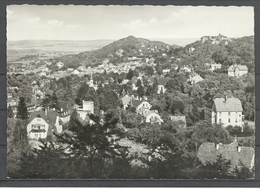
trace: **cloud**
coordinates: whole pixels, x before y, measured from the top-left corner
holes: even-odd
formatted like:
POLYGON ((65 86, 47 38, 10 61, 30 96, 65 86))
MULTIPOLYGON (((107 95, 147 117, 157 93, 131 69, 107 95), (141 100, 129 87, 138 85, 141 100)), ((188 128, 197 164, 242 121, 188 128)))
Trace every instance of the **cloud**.
POLYGON ((35 18, 31 18, 27 19, 27 22, 33 23, 37 23, 40 19, 39 17, 33 17, 35 18))
POLYGON ((63 21, 55 20, 50 20, 49 19, 48 24, 55 27, 62 27, 64 22, 63 21))
POLYGON ((7 19, 9 20, 13 20, 17 18, 18 16, 15 12, 9 9, 7 9, 7 19))
POLYGON ((129 29, 136 29, 150 26, 151 25, 155 24, 159 21, 158 20, 155 16, 154 18, 152 18, 148 21, 144 22, 146 21, 143 21, 140 19, 130 21, 130 22, 131 23, 125 24, 120 25, 129 29))
POLYGON ((66 25, 65 26, 65 27, 70 29, 74 29, 79 27, 79 25, 74 24, 76 25, 72 24, 68 24, 66 25))

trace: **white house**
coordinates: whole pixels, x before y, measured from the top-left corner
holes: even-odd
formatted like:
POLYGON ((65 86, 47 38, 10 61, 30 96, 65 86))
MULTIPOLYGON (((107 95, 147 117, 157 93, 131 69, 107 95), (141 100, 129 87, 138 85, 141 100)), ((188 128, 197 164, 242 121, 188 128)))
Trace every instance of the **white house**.
POLYGON ((165 86, 169 79, 168 78, 160 77, 162 78, 158 78, 157 81, 158 86, 157 90, 157 94, 165 93, 166 91, 166 90, 165 86))
POLYGON ((222 65, 221 64, 213 63, 210 65, 210 69, 209 70, 213 71, 217 69, 221 69, 222 65))
POLYGON ((186 81, 190 82, 191 85, 193 85, 204 80, 199 74, 195 73, 194 73, 190 75, 189 74, 189 79, 186 81))
POLYGON ((81 73, 77 70, 74 70, 71 74, 77 75, 81 73))
POLYGON ((243 110, 241 102, 238 98, 232 98, 234 97, 228 98, 226 95, 225 98, 218 98, 214 99, 214 102, 211 109, 206 109, 205 112, 205 118, 209 120, 212 124, 223 124, 225 127, 229 125, 236 126, 243 126, 243 113, 242 115, 243 110))
POLYGON ((193 69, 188 66, 185 65, 181 67, 180 70, 181 71, 183 71, 189 73, 192 71, 192 70, 193 69))
POLYGON ((248 73, 248 69, 247 66, 243 65, 239 65, 235 64, 236 65, 231 65, 228 69, 228 76, 237 77, 239 77, 243 75, 248 73))
POLYGON ((125 109, 129 106, 132 99, 132 97, 127 94, 121 98, 122 103, 124 111, 125 110, 127 110, 125 109))
POLYGON ((139 103, 136 107, 136 111, 138 114, 142 114, 142 113, 144 109, 148 109, 149 110, 152 106, 149 102, 145 101, 141 101, 140 104, 139 103))
POLYGON ((59 69, 63 67, 64 65, 64 63, 60 62, 59 61, 56 65, 59 69))
POLYGON ((148 123, 159 123, 159 124, 163 123, 163 121, 157 111, 158 110, 144 110, 143 113, 144 119, 145 117, 145 122, 148 123))
POLYGON ((186 126, 186 118, 187 117, 178 115, 176 116, 170 116, 171 121, 176 123, 180 126, 179 127, 185 128, 186 126))
POLYGON ((85 120, 87 115, 90 114, 94 114, 94 102, 92 101, 84 101, 83 99, 82 106, 76 106, 76 109, 81 119, 85 120))
POLYGON ((168 69, 164 69, 162 70, 163 74, 166 74, 170 72, 172 70, 168 69))
POLYGON ((40 138, 44 139, 47 137, 48 133, 54 133, 52 132, 61 133, 62 131, 62 126, 60 123, 60 119, 58 115, 55 111, 48 111, 47 109, 44 111, 40 111, 34 112, 30 115, 29 120, 27 126, 27 135, 29 139, 40 139, 40 138), (47 131, 50 130, 49 132, 47 131))

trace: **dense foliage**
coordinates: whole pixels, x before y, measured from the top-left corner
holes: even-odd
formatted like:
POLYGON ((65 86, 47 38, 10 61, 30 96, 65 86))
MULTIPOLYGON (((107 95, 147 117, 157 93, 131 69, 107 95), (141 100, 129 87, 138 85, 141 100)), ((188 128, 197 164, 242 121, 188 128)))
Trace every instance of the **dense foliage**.
MULTIPOLYGON (((143 44, 151 47, 157 46, 162 49, 148 55, 154 55, 154 66, 143 64, 127 73, 106 72, 93 74, 93 79, 98 89, 96 90, 87 84, 91 76, 82 76, 72 75, 58 79, 48 80, 33 73, 29 77, 14 74, 8 76, 8 86, 19 87, 13 94, 15 98, 20 98, 16 120, 14 117, 12 109, 8 106, 8 176, 16 178, 146 178, 171 178, 178 179, 207 178, 211 179, 218 178, 252 178, 254 173, 242 165, 240 169, 231 170, 230 161, 219 156, 216 162, 201 163, 196 156, 199 146, 205 142, 228 144, 235 140, 232 133, 241 132, 240 128, 229 126, 224 129, 222 125, 214 124, 205 121, 205 109, 211 106, 214 98, 221 97, 225 95, 236 97, 242 102, 245 120, 252 122, 255 118, 254 104, 255 98, 253 37, 234 39, 226 45, 224 43, 216 44, 198 41, 181 48, 171 47, 167 50, 165 44, 130 37, 105 47, 100 50, 61 57, 53 60, 50 69, 58 69, 53 66, 57 61, 62 61, 66 64, 65 68, 76 68, 80 65, 99 64, 103 58, 108 58, 110 62, 117 64, 124 61, 126 57, 136 55, 135 51, 143 44), (69 109, 73 112, 64 132, 48 140, 43 141, 40 148, 32 150, 26 136, 26 127, 28 115, 26 105, 32 103, 31 92, 38 89, 46 92, 41 102, 43 108, 69 109), (156 110, 163 120, 162 124, 145 123, 144 118, 136 113, 136 108, 132 106, 124 109, 120 98, 126 94, 140 98, 146 96, 147 100, 152 106, 151 110, 156 110), (94 102, 94 115, 89 115, 84 121, 72 110, 75 104, 82 105, 82 100, 94 102), (238 78, 227 76, 227 68, 234 63, 246 65, 249 69, 249 73, 238 78), (204 80, 192 86, 188 81, 189 74, 179 70, 183 65, 190 65, 204 80), (157 94, 158 80, 161 76, 168 79, 165 86, 167 92, 157 94), (222 63, 222 69, 210 71, 207 63, 222 63), (171 116, 180 116, 186 117, 186 123, 171 121, 171 116), (131 153, 135 145, 143 147, 141 156, 138 152, 131 153), (130 144, 126 147, 120 144, 121 138, 130 144), (162 73, 165 68, 172 70, 168 73, 162 73), (123 85, 122 81, 127 79, 130 81, 123 85), (137 86, 137 91, 132 88, 133 83, 137 86), (117 52, 119 47, 123 51, 117 52), (190 52, 192 46, 195 50, 190 52), (166 56, 161 56, 164 51, 166 56)), ((252 127, 244 126, 245 131, 252 134, 237 141, 241 146, 255 147, 252 127)))

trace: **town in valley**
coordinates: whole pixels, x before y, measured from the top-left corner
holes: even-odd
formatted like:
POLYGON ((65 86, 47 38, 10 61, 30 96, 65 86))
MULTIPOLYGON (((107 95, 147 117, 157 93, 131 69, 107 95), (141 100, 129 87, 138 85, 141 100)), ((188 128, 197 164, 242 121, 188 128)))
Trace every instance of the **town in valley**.
POLYGON ((111 179, 254 179, 255 145, 255 101, 254 36, 232 37, 217 33, 213 36, 203 36, 184 46, 137 37, 132 35, 112 41, 104 41, 93 45, 93 49, 83 51, 76 48, 55 49, 55 44, 63 46, 56 41, 52 49, 45 50, 29 49, 13 49, 17 42, 10 42, 7 52, 7 155, 7 168, 8 178, 46 178, 73 179, 78 178, 89 179, 94 178, 111 179))

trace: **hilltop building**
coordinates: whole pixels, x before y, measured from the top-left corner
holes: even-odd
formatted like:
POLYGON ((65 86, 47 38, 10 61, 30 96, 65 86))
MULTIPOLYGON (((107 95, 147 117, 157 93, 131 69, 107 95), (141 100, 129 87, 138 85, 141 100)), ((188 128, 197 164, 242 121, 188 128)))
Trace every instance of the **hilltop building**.
POLYGON ((243 125, 243 113, 242 115, 243 110, 241 102, 238 98, 232 98, 234 97, 228 98, 226 95, 225 98, 218 98, 214 99, 211 109, 207 108, 205 110, 205 119, 210 121, 213 124, 221 124, 225 127, 229 125, 242 127, 243 125))
POLYGON ((243 65, 242 65, 234 64, 236 65, 231 65, 228 69, 228 76, 237 77, 239 77, 243 75, 248 73, 248 69, 247 66, 243 65))
POLYGON ((217 144, 213 143, 205 142, 201 144, 198 150, 197 156, 201 162, 202 162, 205 166, 207 162, 213 163, 217 160, 217 156, 222 155, 222 159, 226 159, 231 161, 231 169, 240 168, 241 166, 240 162, 246 167, 250 169, 251 171, 254 166, 254 161, 255 153, 254 148, 250 147, 239 146, 236 140, 233 143, 229 144, 223 144, 221 143, 217 144))
POLYGON ((205 36, 201 37, 201 42, 204 43, 208 41, 209 42, 212 44, 219 44, 220 42, 224 42, 225 46, 226 45, 232 40, 228 38, 227 37, 220 34, 217 36, 205 36))

